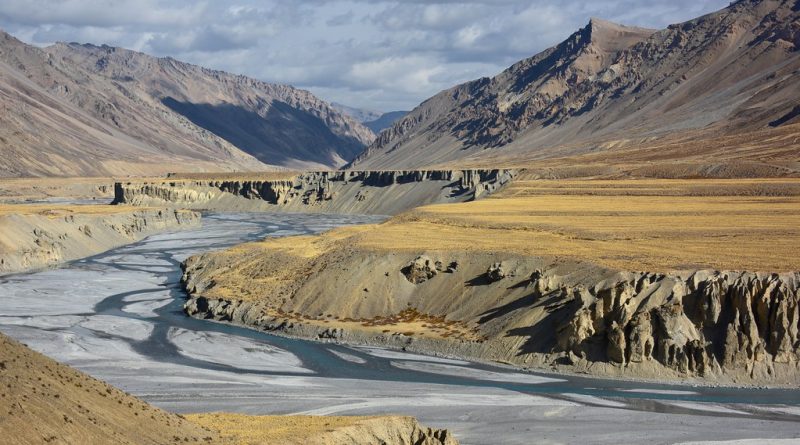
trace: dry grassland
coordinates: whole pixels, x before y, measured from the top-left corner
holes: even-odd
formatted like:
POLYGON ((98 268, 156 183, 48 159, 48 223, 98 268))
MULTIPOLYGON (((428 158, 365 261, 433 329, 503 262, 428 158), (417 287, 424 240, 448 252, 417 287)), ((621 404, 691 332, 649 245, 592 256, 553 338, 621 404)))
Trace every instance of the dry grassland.
POLYGON ((70 215, 108 215, 137 212, 149 209, 145 207, 115 206, 111 205, 71 205, 37 204, 0 204, 0 216, 11 215, 38 215, 47 216, 53 218, 58 218, 70 215))
POLYGON ((311 416, 252 416, 224 413, 212 413, 210 414, 193 414, 184 416, 190 421, 202 426, 219 432, 223 439, 233 445, 303 443, 303 439, 327 433, 339 428, 351 426, 362 420, 371 419, 371 417, 311 416))
POLYGON ((280 258, 288 263, 280 272, 266 274, 262 279, 268 281, 294 280, 297 270, 287 265, 299 260, 309 260, 333 249, 363 249, 398 252, 437 250, 503 252, 534 256, 551 256, 572 260, 587 261, 618 270, 645 270, 657 272, 701 268, 780 272, 800 270, 800 180, 749 180, 699 180, 561 181, 519 181, 492 198, 467 203, 426 206, 401 215, 383 224, 336 229, 320 236, 268 240, 239 246, 224 253, 237 257, 246 251, 261 250, 260 255, 249 255, 254 262, 270 258, 280 258))

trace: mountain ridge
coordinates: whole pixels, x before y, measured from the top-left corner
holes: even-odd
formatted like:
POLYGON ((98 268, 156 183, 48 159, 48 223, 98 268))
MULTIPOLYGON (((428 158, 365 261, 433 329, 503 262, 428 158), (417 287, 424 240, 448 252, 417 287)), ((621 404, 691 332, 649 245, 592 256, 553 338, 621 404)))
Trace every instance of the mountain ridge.
POLYGON ((513 65, 496 76, 467 82, 440 93, 425 101, 383 134, 348 166, 360 168, 410 168, 456 166, 464 160, 491 166, 500 155, 519 163, 579 155, 607 149, 601 147, 652 140, 690 130, 703 130, 711 136, 763 128, 785 115, 798 103, 791 93, 797 89, 798 51, 798 7, 795 1, 743 0, 715 13, 655 31, 619 25, 595 18, 560 44, 513 65))
POLYGON ((32 176, 150 175, 176 171, 255 171, 281 168, 336 168, 357 154, 375 136, 366 127, 333 109, 329 104, 307 91, 284 85, 271 84, 243 76, 106 45, 58 43, 45 48, 32 47, 4 32, 0 36, 0 108, 7 111, 0 119, 0 143, 8 154, 0 165, 0 176, 32 176))

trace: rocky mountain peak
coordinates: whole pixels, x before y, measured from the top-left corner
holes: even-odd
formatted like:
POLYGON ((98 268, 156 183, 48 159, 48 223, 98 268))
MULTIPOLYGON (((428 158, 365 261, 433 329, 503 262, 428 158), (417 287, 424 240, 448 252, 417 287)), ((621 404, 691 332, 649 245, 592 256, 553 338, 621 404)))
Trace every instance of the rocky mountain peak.
POLYGON ((583 31, 588 35, 588 42, 592 45, 604 51, 611 52, 620 51, 628 48, 634 44, 652 35, 657 30, 653 29, 622 25, 602 19, 593 17, 583 31))

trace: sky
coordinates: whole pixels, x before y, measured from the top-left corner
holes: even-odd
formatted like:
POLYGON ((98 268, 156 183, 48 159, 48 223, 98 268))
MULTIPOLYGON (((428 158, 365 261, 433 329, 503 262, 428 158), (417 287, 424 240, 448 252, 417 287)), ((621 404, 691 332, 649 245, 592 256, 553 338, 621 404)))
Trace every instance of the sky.
POLYGON ((729 0, 414 0, 396 1, 374 0, 220 0, 198 1, 176 0, 1 0, 0 5, 0 28, 26 42, 43 46, 59 41, 101 44, 124 47, 159 56, 165 56, 266 81, 289 84, 306 89, 327 100, 376 111, 409 110, 436 93, 464 81, 497 74, 515 62, 531 56, 567 38, 594 16, 627 25, 660 28, 726 7, 729 0))

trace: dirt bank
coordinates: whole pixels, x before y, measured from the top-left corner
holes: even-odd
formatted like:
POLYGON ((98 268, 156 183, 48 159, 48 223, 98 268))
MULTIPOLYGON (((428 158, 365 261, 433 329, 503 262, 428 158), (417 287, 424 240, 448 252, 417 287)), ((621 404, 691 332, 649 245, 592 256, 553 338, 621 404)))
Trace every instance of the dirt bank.
POLYGON ((185 210, 123 207, 106 205, 90 206, 6 205, 0 207, 0 274, 14 273, 50 266, 64 262, 97 254, 115 247, 130 243, 159 232, 198 226, 200 217, 198 213, 185 210))
POLYGON ((349 417, 333 416, 253 416, 215 413, 188 415, 188 419, 198 424, 219 432, 222 437, 234 443, 262 444, 275 443, 290 445, 355 445, 375 444, 398 445, 454 445, 458 443, 451 433, 446 430, 438 430, 421 426, 415 418, 399 416, 349 417))

